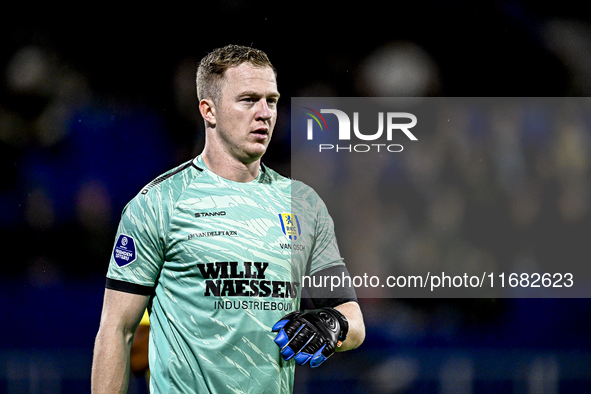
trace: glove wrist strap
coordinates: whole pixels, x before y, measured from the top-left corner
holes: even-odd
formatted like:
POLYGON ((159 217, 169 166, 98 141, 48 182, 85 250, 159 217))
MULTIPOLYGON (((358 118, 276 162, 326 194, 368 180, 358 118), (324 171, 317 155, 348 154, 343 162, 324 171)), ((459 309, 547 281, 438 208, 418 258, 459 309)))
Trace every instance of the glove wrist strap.
POLYGON ((338 321, 339 323, 340 329, 339 338, 338 336, 339 341, 343 342, 346 338, 348 333, 349 326, 348 321, 344 315, 338 310, 334 308, 325 308, 330 310, 334 315, 338 321))

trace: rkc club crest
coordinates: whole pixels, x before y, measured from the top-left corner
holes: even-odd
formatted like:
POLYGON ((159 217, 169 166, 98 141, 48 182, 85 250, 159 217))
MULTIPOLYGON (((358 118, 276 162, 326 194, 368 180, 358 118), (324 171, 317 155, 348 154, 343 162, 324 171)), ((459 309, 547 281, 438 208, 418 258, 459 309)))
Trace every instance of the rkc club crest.
POLYGON ((290 240, 295 241, 301 234, 301 229, 299 221, 295 214, 287 213, 279 213, 279 218, 281 223, 281 227, 283 232, 290 240))

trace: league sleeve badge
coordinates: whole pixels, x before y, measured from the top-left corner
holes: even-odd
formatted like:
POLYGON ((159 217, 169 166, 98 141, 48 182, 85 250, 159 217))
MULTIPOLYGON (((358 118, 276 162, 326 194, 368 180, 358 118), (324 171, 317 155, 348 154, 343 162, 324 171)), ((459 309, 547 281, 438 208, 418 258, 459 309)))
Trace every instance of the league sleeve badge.
POLYGON ((119 267, 123 267, 135 261, 137 257, 136 252, 135 242, 133 237, 124 234, 120 234, 117 240, 113 253, 113 257, 116 263, 119 267))

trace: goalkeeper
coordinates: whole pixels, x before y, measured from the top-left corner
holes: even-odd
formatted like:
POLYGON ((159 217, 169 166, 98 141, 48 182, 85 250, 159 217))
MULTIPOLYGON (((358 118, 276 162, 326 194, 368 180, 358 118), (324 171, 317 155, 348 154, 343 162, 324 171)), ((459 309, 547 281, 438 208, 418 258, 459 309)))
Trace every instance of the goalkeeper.
POLYGON ((355 348, 361 344, 365 336, 363 320, 353 289, 343 288, 334 293, 317 292, 311 295, 315 305, 313 310, 300 311, 301 279, 304 275, 341 275, 346 269, 336 244, 332 221, 323 202, 310 187, 282 176, 261 163, 276 124, 278 95, 275 70, 263 52, 247 47, 231 45, 212 52, 201 60, 197 73, 197 90, 200 112, 205 122, 205 147, 200 155, 153 180, 125 207, 120 221, 108 270, 101 322, 96 339, 91 380, 93 393, 121 393, 127 390, 130 365, 129 353, 135 330, 147 306, 150 318, 149 359, 150 393, 292 393, 296 364, 318 367, 336 351, 355 348))

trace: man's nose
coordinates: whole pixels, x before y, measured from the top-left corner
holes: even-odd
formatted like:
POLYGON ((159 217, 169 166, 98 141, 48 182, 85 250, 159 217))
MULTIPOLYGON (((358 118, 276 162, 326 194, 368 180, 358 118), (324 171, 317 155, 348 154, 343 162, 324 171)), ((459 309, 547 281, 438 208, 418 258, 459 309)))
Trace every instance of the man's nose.
POLYGON ((271 119, 273 115, 273 113, 268 104, 266 100, 260 100, 258 105, 257 114, 256 112, 257 119, 266 120, 271 119))

